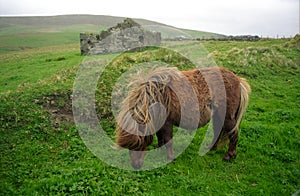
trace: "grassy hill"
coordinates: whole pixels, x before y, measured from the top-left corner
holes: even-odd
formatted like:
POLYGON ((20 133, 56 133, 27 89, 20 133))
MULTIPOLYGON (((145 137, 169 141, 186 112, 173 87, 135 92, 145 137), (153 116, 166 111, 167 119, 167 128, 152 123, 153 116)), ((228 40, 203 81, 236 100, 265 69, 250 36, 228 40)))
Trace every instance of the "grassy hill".
MULTIPOLYGON (((85 146, 72 119, 72 92, 75 78, 79 67, 85 57, 80 55, 76 31, 65 45, 55 41, 70 35, 65 29, 58 33, 27 32, 22 34, 14 33, 6 26, 7 34, 2 36, 8 39, 0 57, 0 195, 57 195, 61 194, 94 195, 291 195, 299 190, 300 178, 300 129, 299 124, 300 112, 300 60, 299 35, 293 39, 269 39, 256 42, 212 41, 197 42, 196 44, 206 49, 208 56, 214 60, 218 66, 222 66, 234 71, 238 75, 247 79, 252 87, 249 106, 246 112, 240 128, 236 159, 231 162, 222 162, 222 157, 227 149, 219 149, 202 157, 197 154, 206 129, 200 128, 191 144, 173 163, 150 171, 134 172, 117 169, 101 161, 85 146), (23 35, 38 41, 25 42, 23 35), (9 46, 12 51, 8 53, 9 46)), ((176 66, 183 70, 191 68, 191 63, 182 56, 166 49, 158 48, 150 48, 139 52, 130 52, 120 55, 106 67, 98 83, 95 106, 101 125, 108 134, 113 138, 115 126, 115 120, 111 112, 110 95, 115 82, 125 72, 139 63, 151 61, 159 61, 176 66)), ((98 56, 105 61, 110 55, 98 56)), ((183 45, 189 46, 190 42, 186 41, 183 45)))
MULTIPOLYGON (((0 27, 2 27, 14 25, 35 26, 39 27, 46 26, 62 26, 85 25, 91 25, 109 27, 116 25, 116 24, 121 22, 125 19, 124 17, 120 17, 100 15, 60 15, 56 16, 46 16, 12 17, 1 17, 1 23, 0 27)), ((136 21, 140 24, 143 25, 163 25, 163 24, 143 19, 133 19, 136 21)))
MULTIPOLYGON (((79 44, 79 32, 89 32, 96 33, 122 22, 125 18, 121 17, 90 15, 63 15, 61 16, 45 16, 23 17, 0 17, 0 53, 5 53, 11 51, 17 51, 32 48, 47 46, 51 45, 51 46, 71 44, 79 44)), ((143 19, 133 19, 142 25, 146 25, 152 29, 159 30, 162 34, 163 38, 170 38, 182 35, 187 36, 191 35, 191 37, 205 37, 209 38, 216 37, 222 37, 223 35, 199 31, 194 31, 173 27, 163 24, 143 19)))

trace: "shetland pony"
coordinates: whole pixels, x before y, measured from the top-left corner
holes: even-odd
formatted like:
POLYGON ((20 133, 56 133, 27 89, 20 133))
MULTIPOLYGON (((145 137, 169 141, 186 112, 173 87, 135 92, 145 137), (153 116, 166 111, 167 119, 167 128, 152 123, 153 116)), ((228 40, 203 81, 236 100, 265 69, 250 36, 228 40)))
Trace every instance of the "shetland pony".
POLYGON ((229 148, 223 159, 228 161, 236 156, 236 147, 238 139, 238 128, 249 101, 250 87, 246 80, 237 76, 232 72, 223 68, 214 67, 184 71, 180 71, 176 68, 158 68, 153 71, 131 91, 123 102, 120 112, 117 118, 116 139, 116 144, 120 147, 129 149, 130 158, 132 167, 139 170, 143 165, 146 149, 153 141, 155 133, 158 139, 158 147, 165 145, 168 159, 173 160, 174 158, 172 146, 173 125, 181 127, 188 130, 194 130, 205 125, 212 119, 214 134, 214 139, 209 149, 216 149, 219 140, 225 138, 229 139, 229 148))

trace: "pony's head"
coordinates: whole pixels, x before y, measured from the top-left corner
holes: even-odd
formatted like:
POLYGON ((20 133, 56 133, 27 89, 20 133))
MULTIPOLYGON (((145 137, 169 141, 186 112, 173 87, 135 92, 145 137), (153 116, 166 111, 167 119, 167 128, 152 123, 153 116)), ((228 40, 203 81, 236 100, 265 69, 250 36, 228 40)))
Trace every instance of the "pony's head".
POLYGON ((131 165, 136 169, 140 169, 142 166, 144 161, 144 157, 146 153, 146 147, 152 143, 154 134, 162 127, 167 119, 171 105, 171 98, 170 93, 171 91, 168 85, 170 81, 180 77, 178 69, 172 68, 165 68, 163 69, 158 69, 154 71, 146 77, 143 78, 143 81, 134 81, 139 84, 132 90, 123 102, 120 112, 117 118, 116 142, 118 146, 129 149, 129 152, 131 160, 131 165))
POLYGON ((129 149, 129 153, 131 162, 131 166, 135 169, 140 169, 142 166, 144 162, 144 157, 146 153, 146 147, 152 143, 153 139, 153 135, 149 135, 145 136, 136 134, 133 133, 134 130, 130 130, 126 131, 119 126, 117 128, 117 138, 116 142, 119 147, 125 148, 129 149))
POLYGON ((155 133, 155 129, 152 123, 153 121, 150 115, 148 99, 144 98, 140 98, 143 94, 143 88, 145 88, 145 85, 143 85, 137 89, 133 90, 130 95, 124 101, 120 112, 117 119, 117 127, 116 131, 117 133, 116 138, 116 142, 118 146, 124 148, 129 149, 130 158, 132 167, 139 170, 142 166, 144 161, 144 157, 146 153, 146 147, 151 144, 153 140, 153 136, 155 133))

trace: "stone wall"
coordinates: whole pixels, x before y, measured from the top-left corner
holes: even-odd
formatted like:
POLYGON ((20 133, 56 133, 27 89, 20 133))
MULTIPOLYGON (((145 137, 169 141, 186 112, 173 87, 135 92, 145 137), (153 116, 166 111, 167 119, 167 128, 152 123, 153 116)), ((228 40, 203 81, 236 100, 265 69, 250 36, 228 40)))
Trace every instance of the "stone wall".
POLYGON ((259 41, 260 39, 260 37, 256 35, 252 36, 253 35, 241 35, 237 36, 227 36, 220 38, 208 38, 210 39, 205 38, 201 39, 202 38, 197 38, 198 41, 205 40, 210 41, 208 40, 217 41, 259 41))
POLYGON ((131 19, 125 19, 123 23, 119 23, 116 27, 112 27, 105 31, 103 31, 99 34, 88 34, 80 33, 80 46, 81 54, 84 55, 90 54, 91 55, 99 54, 112 53, 122 52, 146 46, 159 46, 161 42, 161 34, 158 32, 151 32, 144 29, 138 24, 131 19))

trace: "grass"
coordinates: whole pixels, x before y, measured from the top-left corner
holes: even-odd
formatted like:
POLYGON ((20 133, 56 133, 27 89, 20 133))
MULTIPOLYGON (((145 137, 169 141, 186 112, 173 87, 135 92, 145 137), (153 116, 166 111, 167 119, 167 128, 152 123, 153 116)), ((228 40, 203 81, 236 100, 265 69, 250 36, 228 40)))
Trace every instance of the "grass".
POLYGON ((83 58, 78 52, 78 44, 69 44, 69 45, 45 47, 37 49, 29 49, 22 52, 7 53, 1 55, 1 63, 0 72, 2 75, 0 79, 0 92, 4 92, 8 90, 15 90, 19 86, 25 85, 28 83, 34 83, 49 77, 63 69, 69 68, 79 64, 83 58))
POLYGON ((59 33, 38 33, 18 34, 14 35, 0 36, 0 54, 4 54, 8 52, 20 51, 28 49, 32 49, 36 48, 52 46, 62 46, 76 43, 79 39, 79 33, 57 32, 59 33))
POLYGON ((20 51, 28 49, 32 49, 36 48, 52 46, 62 46, 77 43, 79 42, 79 33, 87 32, 90 33, 99 33, 99 31, 107 29, 105 26, 89 25, 76 24, 72 25, 49 25, 45 24, 41 25, 32 25, 11 25, 4 27, 0 28, 0 54, 4 54, 8 52, 20 51))
MULTIPOLYGON (((150 171, 138 172, 125 171, 110 166, 104 163, 90 152, 79 136, 74 123, 65 121, 53 122, 53 108, 63 111, 70 109, 70 97, 72 93, 73 83, 79 65, 84 57, 79 55, 79 45, 73 44, 41 47, 15 52, 5 52, 1 53, 0 82, 0 195, 58 195, 62 194, 91 195, 228 195, 291 195, 300 189, 300 123, 300 92, 299 62, 300 50, 291 43, 295 40, 284 39, 280 40, 268 40, 257 42, 219 42, 207 41, 202 43, 218 65, 227 67, 248 80, 252 88, 249 107, 242 121, 236 159, 228 163, 221 160, 226 149, 220 149, 201 157, 197 154, 205 129, 200 129, 191 144, 173 163, 150 171), (53 107, 46 107, 53 103, 53 107)), ((114 134, 114 120, 110 110, 110 92, 117 78, 124 72, 137 63, 146 61, 159 60, 176 65, 182 69, 188 69, 190 65, 189 61, 167 50, 151 48, 143 51, 127 53, 114 60, 105 70, 98 85, 96 107, 101 124, 110 135, 114 134)))

